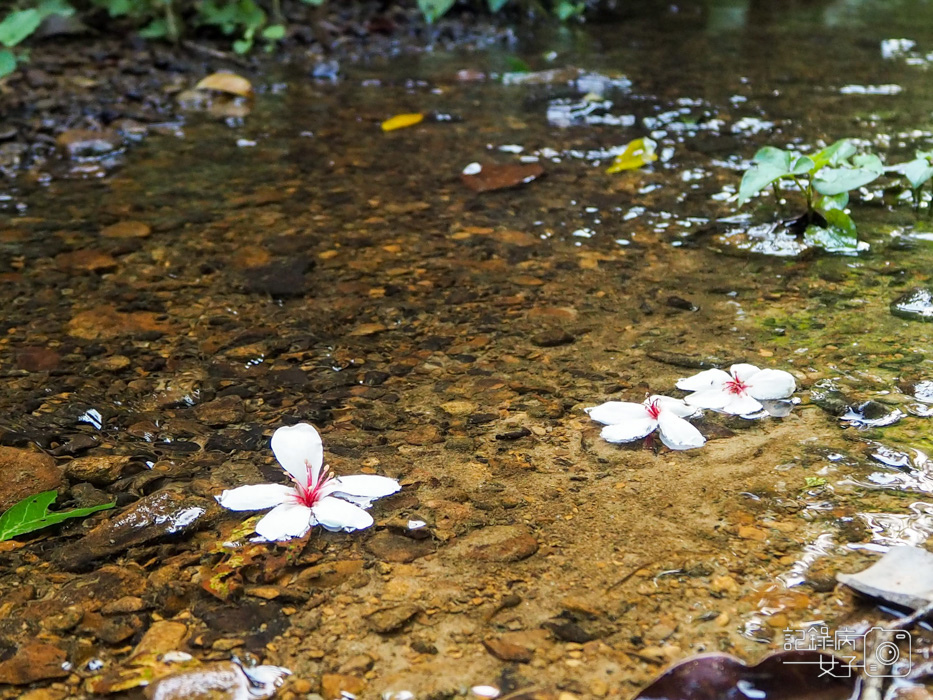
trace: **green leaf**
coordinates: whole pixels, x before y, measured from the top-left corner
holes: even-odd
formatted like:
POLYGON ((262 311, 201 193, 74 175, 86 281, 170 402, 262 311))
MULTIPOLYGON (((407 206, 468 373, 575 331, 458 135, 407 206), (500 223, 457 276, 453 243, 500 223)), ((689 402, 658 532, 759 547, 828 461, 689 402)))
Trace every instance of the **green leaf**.
POLYGON ((585 8, 585 3, 581 2, 574 3, 567 0, 560 0, 556 5, 553 10, 556 17, 561 21, 565 21, 572 17, 581 15, 585 8))
POLYGON ((160 18, 161 19, 153 19, 149 24, 138 31, 138 35, 143 38, 150 39, 154 39, 163 38, 169 35, 169 29, 165 20, 160 18))
POLYGON ((130 14, 135 9, 131 0, 107 0, 106 6, 109 16, 113 18, 124 16, 130 14))
POLYGON ((828 165, 838 165, 856 153, 856 148, 850 140, 846 139, 842 139, 811 156, 814 163, 814 171, 818 170, 828 165))
POLYGON ((41 0, 37 8, 38 11, 43 18, 53 15, 59 15, 65 17, 70 17, 75 13, 75 9, 69 3, 64 0, 41 0))
POLYGON ((35 531, 56 524, 70 518, 83 517, 98 511, 114 507, 116 502, 66 511, 49 512, 48 507, 55 501, 58 491, 52 490, 30 496, 15 504, 0 516, 0 541, 5 541, 17 536, 35 531))
POLYGON ((856 228, 854 222, 844 211, 833 209, 822 213, 827 222, 825 227, 814 225, 807 226, 804 236, 804 240, 807 245, 820 247, 829 252, 855 253, 859 248, 856 228))
POLYGON ((827 195, 819 196, 815 206, 816 210, 825 216, 827 212, 835 210, 844 210, 848 204, 849 200, 848 192, 844 192, 839 194, 830 196, 827 195))
POLYGON ((325 0, 301 0, 303 3, 315 6, 320 6, 324 4, 325 0))
POLYGON ((418 0, 418 7, 427 22, 432 23, 448 12, 454 4, 455 0, 418 0))
POLYGON ((0 49, 0 78, 10 74, 16 69, 16 58, 10 50, 6 49, 0 49))
POLYGON ((499 11, 509 0, 487 0, 488 5, 490 12, 495 13, 499 11))
POLYGON ((6 47, 14 47, 33 33, 38 27, 43 17, 38 10, 31 8, 30 9, 13 12, 6 16, 0 24, 0 44, 6 47))
POLYGON ((264 28, 261 32, 262 38, 271 41, 275 41, 284 38, 285 34, 285 26, 280 24, 276 24, 274 25, 270 25, 264 28))
POLYGON ((788 170, 768 164, 753 163, 752 167, 743 175, 738 194, 738 204, 742 205, 766 187, 783 178, 790 177, 788 170))
POLYGON ((883 173, 884 167, 880 159, 875 154, 863 154, 854 157, 851 166, 833 167, 824 167, 813 177, 813 188, 822 195, 834 195, 856 189, 873 181, 883 173))
POLYGON ((910 184, 912 189, 917 190, 933 177, 933 165, 926 156, 916 158, 915 160, 893 166, 891 170, 900 173, 907 179, 910 184))
POLYGON ((245 38, 238 40, 234 41, 232 46, 235 53, 242 55, 248 53, 252 47, 253 43, 252 38, 245 38))

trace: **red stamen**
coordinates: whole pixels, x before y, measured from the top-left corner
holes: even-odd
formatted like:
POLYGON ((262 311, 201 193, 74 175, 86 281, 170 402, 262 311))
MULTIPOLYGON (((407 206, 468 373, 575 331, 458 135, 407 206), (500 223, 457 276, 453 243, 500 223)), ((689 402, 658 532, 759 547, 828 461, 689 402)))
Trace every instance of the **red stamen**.
POLYGON ((312 481, 313 473, 311 465, 306 462, 306 466, 308 475, 308 482, 307 487, 303 487, 300 483, 295 482, 299 502, 309 508, 315 505, 320 499, 323 488, 334 476, 333 472, 328 472, 323 469, 319 472, 317 483, 312 481))
POLYGON ((749 386, 737 378, 733 378, 732 380, 725 382, 725 387, 727 392, 740 396, 745 394, 749 387, 749 386))
POLYGON ((646 409, 649 415, 652 419, 657 420, 659 416, 660 412, 660 407, 658 406, 659 400, 655 400, 647 403, 646 405, 646 409))

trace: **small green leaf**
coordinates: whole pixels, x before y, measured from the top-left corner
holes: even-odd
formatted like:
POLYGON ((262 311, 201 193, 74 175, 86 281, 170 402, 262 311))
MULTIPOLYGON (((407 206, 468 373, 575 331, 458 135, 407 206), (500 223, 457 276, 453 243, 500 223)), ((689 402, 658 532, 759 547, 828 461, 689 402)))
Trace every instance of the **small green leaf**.
POLYGON ((0 49, 0 78, 13 72, 16 67, 16 58, 10 50, 6 49, 0 49))
POLYGON ((253 43, 252 39, 247 39, 243 39, 234 41, 232 46, 235 53, 242 55, 248 53, 252 47, 253 43))
POLYGON ((320 6, 324 4, 325 0, 301 0, 303 3, 315 6, 320 6))
POLYGON ((143 38, 152 39, 165 38, 169 33, 169 29, 165 19, 153 19, 149 24, 138 31, 138 35, 143 38))
POLYGON ((488 5, 490 12, 495 13, 499 11, 509 0, 487 0, 488 5))
POLYGON ((809 488, 814 487, 818 487, 826 485, 827 481, 824 477, 805 477, 805 486, 809 488))
POLYGON ((131 0, 108 0, 106 5, 109 16, 113 18, 124 16, 130 14, 134 8, 131 0))
POLYGON ((59 15, 65 17, 69 17, 75 14, 75 9, 69 3, 64 0, 41 0, 38 5, 37 10, 43 18, 53 15, 59 15))
POLYGON ((856 253, 859 247, 856 228, 854 222, 844 211, 833 209, 822 213, 827 222, 825 227, 814 225, 807 226, 804 236, 804 240, 807 245, 824 248, 827 252, 856 253))
POLYGON ((811 156, 814 163, 814 171, 818 170, 828 165, 839 165, 855 154, 856 148, 850 140, 846 139, 842 139, 811 156))
POLYGON ((813 179, 813 188, 822 195, 834 195, 856 189, 873 181, 883 173, 884 169, 882 162, 875 154, 861 154, 852 159, 852 166, 846 165, 839 167, 824 167, 820 169, 813 179))
POLYGON ((43 17, 38 10, 31 8, 30 9, 13 12, 6 16, 0 24, 0 44, 6 47, 14 47, 33 33, 38 27, 43 17))
POLYGON ((98 511, 114 507, 116 502, 66 511, 49 512, 48 507, 55 501, 58 491, 52 490, 30 496, 15 504, 0 516, 0 541, 5 541, 17 536, 35 531, 61 522, 70 518, 83 517, 98 511))
MULTIPOLYGON (((898 172, 904 176, 910 184, 912 189, 916 190, 921 187, 933 177, 933 165, 927 157, 923 156, 911 161, 893 166, 891 170, 898 172)), ((918 152, 918 156, 922 155, 918 152)))
POLYGON ((830 196, 827 195, 819 196, 815 209, 825 216, 827 212, 834 210, 844 210, 848 204, 849 200, 848 192, 844 192, 839 194, 830 196))
POLYGON ((261 32, 262 38, 271 41, 275 41, 284 38, 285 34, 285 26, 280 24, 276 24, 274 25, 270 25, 264 28, 261 32))
POLYGON ((581 15, 585 8, 585 3, 581 2, 574 3, 567 0, 560 0, 555 6, 553 11, 556 17, 561 21, 566 21, 572 17, 581 15))
POLYGON ((779 180, 790 176, 787 169, 764 163, 753 163, 752 167, 743 175, 738 194, 738 204, 742 205, 766 187, 779 180))
POLYGON ((432 23, 448 12, 454 4, 455 0, 418 0, 418 7, 427 22, 432 23))

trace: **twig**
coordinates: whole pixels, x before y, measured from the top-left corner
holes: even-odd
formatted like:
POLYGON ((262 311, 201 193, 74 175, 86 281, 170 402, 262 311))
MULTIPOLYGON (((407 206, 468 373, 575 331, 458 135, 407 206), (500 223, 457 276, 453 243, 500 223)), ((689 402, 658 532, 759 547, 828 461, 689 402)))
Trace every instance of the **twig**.
POLYGON ((181 45, 192 52, 199 53, 217 59, 229 62, 245 68, 249 67, 249 63, 245 60, 231 53, 222 51, 187 40, 182 40, 181 45))

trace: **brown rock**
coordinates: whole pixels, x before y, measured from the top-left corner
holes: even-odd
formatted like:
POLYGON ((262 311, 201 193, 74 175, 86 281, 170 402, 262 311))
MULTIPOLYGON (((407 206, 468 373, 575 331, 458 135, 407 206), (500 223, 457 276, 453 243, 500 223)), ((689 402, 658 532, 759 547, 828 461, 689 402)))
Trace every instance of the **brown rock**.
POLYGON ((121 614, 139 612, 144 610, 149 607, 143 599, 137 596, 124 596, 106 604, 101 608, 101 612, 105 614, 121 614))
POLYGON ((366 541, 365 548, 376 557, 383 561, 395 563, 409 563, 434 551, 434 543, 429 539, 418 540, 384 531, 381 531, 366 541))
POLYGON ((325 700, 341 700, 345 697, 343 693, 345 692, 355 696, 360 694, 366 688, 366 683, 363 679, 350 675, 330 673, 324 673, 321 679, 321 692, 325 700))
POLYGON ((365 562, 361 560, 345 560, 309 567, 301 571, 296 578, 296 583, 310 584, 317 588, 330 588, 343 584, 361 572, 365 562))
POLYGON ((538 543, 527 527, 520 525, 501 525, 483 528, 470 533, 448 548, 447 556, 490 562, 513 562, 526 559, 538 551, 538 543))
POLYGON ((47 617, 42 620, 40 624, 42 628, 50 632, 57 633, 64 633, 74 628, 82 619, 85 613, 83 608, 78 605, 73 605, 67 607, 63 610, 47 617))
POLYGON ((30 372, 49 371, 53 370, 57 368, 61 359, 58 353, 48 348, 42 347, 24 347, 17 351, 16 356, 16 366, 20 369, 30 372))
POLYGON ((525 647, 518 644, 507 642, 498 638, 491 637, 483 640, 483 644, 487 651, 495 657, 503 661, 509 661, 521 663, 527 663, 531 661, 533 657, 533 652, 525 647))
POLYGON ((56 140, 57 144, 72 158, 78 158, 99 155, 113 151, 122 145, 122 139, 116 132, 109 130, 95 131, 80 129, 72 129, 61 133, 56 140))
POLYGON ((0 513, 30 495, 60 488, 64 483, 62 471, 56 464, 54 459, 45 454, 27 449, 0 446, 0 513))
POLYGON ((149 236, 151 232, 150 226, 142 222, 136 221, 123 221, 103 228, 100 233, 101 237, 122 239, 129 238, 144 238, 149 236))
POLYGON ((122 595, 142 596, 147 590, 147 580, 137 568, 107 565, 92 573, 76 577, 63 586, 55 597, 55 601, 66 606, 79 605, 86 611, 97 611, 108 601, 114 601, 122 595))
POLYGON ((84 615, 81 625, 80 630, 92 634, 96 639, 109 644, 117 644, 128 639, 141 629, 143 625, 142 621, 137 615, 131 615, 112 617, 105 617, 101 614, 92 612, 84 615))
POLYGON ((573 343, 575 340, 574 336, 562 329, 550 329, 539 333, 532 338, 532 343, 537 346, 542 347, 555 347, 573 343))
POLYGON ((373 612, 366 616, 367 622, 373 630, 381 634, 388 634, 399 630, 410 620, 422 610, 419 607, 412 604, 401 604, 399 605, 380 609, 373 612))
POLYGON ((68 271, 105 272, 115 269, 118 263, 111 255, 100 251, 82 249, 57 255, 54 262, 59 270, 68 271))
POLYGON ((185 639, 188 633, 186 625, 178 621, 160 620, 152 624, 131 654, 131 658, 145 656, 163 654, 170 651, 184 648, 185 639))
POLYGON ((52 645, 36 642, 30 642, 19 648, 14 656, 0 663, 0 684, 23 685, 42 680, 65 677, 70 673, 65 667, 67 656, 64 650, 52 645))
POLYGON ((236 395, 228 395, 200 405, 195 410, 196 417, 202 422, 212 427, 225 427, 243 420, 245 414, 245 410, 242 398, 236 395))
POLYGON ((64 465, 64 472, 71 480, 79 482, 88 482, 97 486, 109 485, 119 478, 125 466, 131 458, 127 456, 115 455, 101 455, 74 459, 64 465))
POLYGON ((372 668, 374 664, 374 659, 367 654, 360 654, 352 657, 342 664, 338 670, 340 674, 359 675, 364 674, 372 668))
POLYGON ((765 541, 768 535, 765 531, 752 526, 742 525, 738 527, 738 534, 740 538, 761 541, 765 541))
POLYGON ((419 426, 405 433, 404 438, 408 444, 422 446, 442 442, 443 438, 438 427, 431 425, 419 426))
POLYGON ((137 335, 143 333, 163 334, 173 331, 172 326, 157 313, 144 311, 128 312, 120 312, 111 306, 100 306, 76 314, 68 324, 68 333, 73 336, 88 340, 105 339, 128 335, 137 335))

